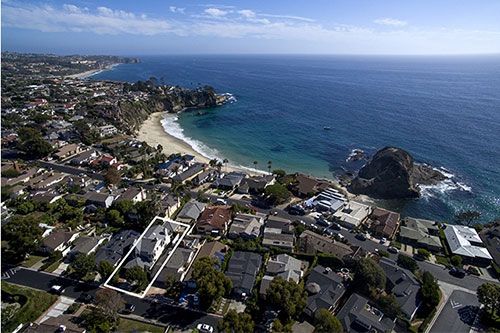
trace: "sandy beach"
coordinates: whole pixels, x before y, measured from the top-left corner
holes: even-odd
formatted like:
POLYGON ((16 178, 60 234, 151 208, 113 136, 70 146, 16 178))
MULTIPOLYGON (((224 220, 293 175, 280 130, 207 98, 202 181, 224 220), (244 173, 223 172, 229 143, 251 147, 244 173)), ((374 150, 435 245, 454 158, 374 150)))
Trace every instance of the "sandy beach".
MULTIPOLYGON (((158 112, 150 115, 148 119, 142 124, 137 135, 136 136, 138 140, 146 142, 149 146, 156 147, 159 143, 163 148, 163 152, 167 155, 178 153, 193 155, 199 161, 203 163, 209 163, 210 159, 196 151, 187 143, 165 132, 165 131, 160 121, 167 115, 163 112, 158 112)), ((265 171, 259 172, 229 164, 223 170, 242 172, 249 174, 265 174, 265 171)), ((166 114, 169 116, 175 117, 175 114, 166 114)))
POLYGON ((105 67, 106 68, 100 69, 95 69, 79 73, 70 75, 67 75, 66 78, 79 79, 84 79, 101 72, 104 71, 109 70, 118 65, 119 65, 118 62, 117 64, 113 64, 105 67))

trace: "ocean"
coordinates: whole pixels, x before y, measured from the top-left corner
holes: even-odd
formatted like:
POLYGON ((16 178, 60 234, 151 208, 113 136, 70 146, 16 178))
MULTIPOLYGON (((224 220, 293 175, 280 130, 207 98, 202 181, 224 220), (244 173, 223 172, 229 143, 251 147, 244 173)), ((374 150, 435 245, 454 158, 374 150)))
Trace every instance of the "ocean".
POLYGON ((380 204, 400 211, 403 215, 451 222, 457 212, 468 209, 482 212, 482 222, 488 222, 500 215, 500 56, 409 57, 383 56, 242 56, 143 56, 139 64, 123 64, 93 76, 94 80, 107 79, 133 82, 154 76, 162 83, 190 87, 210 84, 220 93, 231 93, 235 98, 234 102, 213 109, 183 113, 164 125, 170 133, 187 141, 197 150, 211 157, 225 157, 233 164, 266 170, 271 160, 273 169, 281 168, 291 172, 299 171, 321 177, 335 178, 346 171, 357 171, 364 162, 346 162, 347 158, 353 149, 361 149, 370 154, 385 146, 398 146, 410 152, 418 162, 427 163, 444 171, 449 178, 438 185, 423 188, 421 199, 386 201, 380 204))

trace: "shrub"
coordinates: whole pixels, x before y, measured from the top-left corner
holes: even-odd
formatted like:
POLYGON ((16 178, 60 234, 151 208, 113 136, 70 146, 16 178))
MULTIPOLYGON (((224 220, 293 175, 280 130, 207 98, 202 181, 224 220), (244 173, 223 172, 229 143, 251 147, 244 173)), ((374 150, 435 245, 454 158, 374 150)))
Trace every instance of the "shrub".
POLYGON ((452 265, 456 267, 461 267, 462 265, 462 259, 459 255, 455 255, 453 256, 452 256, 450 260, 452 265))
POLYGON ((408 269, 413 272, 415 272, 418 268, 418 266, 415 260, 412 258, 408 256, 401 254, 399 254, 397 259, 397 263, 400 267, 408 269))

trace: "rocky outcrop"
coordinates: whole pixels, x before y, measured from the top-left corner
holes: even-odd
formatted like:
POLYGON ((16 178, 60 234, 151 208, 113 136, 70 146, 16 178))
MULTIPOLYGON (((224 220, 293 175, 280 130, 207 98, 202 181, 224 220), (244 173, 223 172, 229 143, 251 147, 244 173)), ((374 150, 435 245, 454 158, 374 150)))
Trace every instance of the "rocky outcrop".
POLYGON ((415 163, 413 157, 403 149, 394 147, 385 147, 377 152, 372 158, 358 173, 348 187, 349 192, 356 194, 364 194, 374 198, 385 199, 394 199, 418 197, 420 193, 419 185, 431 185, 436 183, 445 179, 445 176, 440 172, 424 164, 419 164, 415 163))
POLYGON ((206 108, 215 106, 221 104, 220 98, 211 87, 205 87, 192 90, 178 87, 168 86, 163 86, 153 87, 147 86, 142 91, 149 93, 149 98, 144 100, 139 100, 123 99, 119 101, 114 105, 106 105, 92 106, 91 110, 98 117, 105 120, 125 132, 131 134, 137 131, 142 123, 148 118, 150 114, 157 112, 178 112, 188 108, 206 108))

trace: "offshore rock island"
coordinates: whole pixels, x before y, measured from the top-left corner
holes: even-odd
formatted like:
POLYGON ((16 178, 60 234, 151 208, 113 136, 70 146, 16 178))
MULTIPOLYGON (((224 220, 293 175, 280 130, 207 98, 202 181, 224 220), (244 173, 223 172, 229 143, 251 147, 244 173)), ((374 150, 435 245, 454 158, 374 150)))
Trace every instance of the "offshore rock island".
POLYGON ((374 198, 383 199, 395 199, 414 198, 420 196, 420 190, 419 185, 434 185, 447 178, 440 172, 427 165, 415 163, 413 157, 403 149, 394 147, 385 147, 375 153, 371 160, 365 165, 361 169, 348 187, 349 191, 355 194, 364 194, 374 198))

